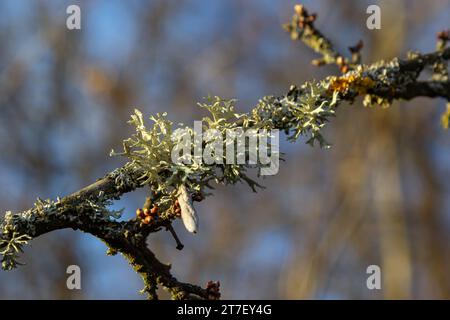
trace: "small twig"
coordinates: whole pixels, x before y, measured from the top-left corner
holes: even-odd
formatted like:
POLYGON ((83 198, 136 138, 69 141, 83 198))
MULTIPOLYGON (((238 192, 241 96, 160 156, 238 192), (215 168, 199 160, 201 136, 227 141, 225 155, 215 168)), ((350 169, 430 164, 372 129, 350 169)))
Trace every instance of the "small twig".
POLYGON ((181 242, 171 224, 170 222, 166 227, 166 231, 167 230, 171 233, 177 244, 176 249, 181 250, 185 247, 184 246, 181 242))
POLYGON ((295 13, 292 18, 291 22, 283 26, 286 31, 289 32, 293 40, 300 40, 317 53, 323 56, 319 59, 312 60, 312 65, 321 66, 327 64, 336 64, 340 69, 342 73, 345 73, 354 67, 354 64, 350 62, 348 58, 346 58, 333 46, 332 42, 315 27, 314 23, 317 18, 317 14, 309 14, 305 7, 299 4, 294 7, 295 13))

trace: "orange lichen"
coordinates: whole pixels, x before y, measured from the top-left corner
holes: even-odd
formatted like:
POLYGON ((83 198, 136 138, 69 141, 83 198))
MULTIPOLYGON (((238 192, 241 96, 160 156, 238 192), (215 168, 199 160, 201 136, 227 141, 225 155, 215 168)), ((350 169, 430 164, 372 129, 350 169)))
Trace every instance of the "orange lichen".
POLYGON ((375 82, 371 78, 367 77, 361 77, 357 75, 350 75, 346 76, 340 77, 335 77, 331 80, 329 85, 328 90, 335 92, 336 91, 340 93, 344 93, 351 89, 357 91, 358 95, 362 95, 366 94, 368 89, 372 88, 375 82))

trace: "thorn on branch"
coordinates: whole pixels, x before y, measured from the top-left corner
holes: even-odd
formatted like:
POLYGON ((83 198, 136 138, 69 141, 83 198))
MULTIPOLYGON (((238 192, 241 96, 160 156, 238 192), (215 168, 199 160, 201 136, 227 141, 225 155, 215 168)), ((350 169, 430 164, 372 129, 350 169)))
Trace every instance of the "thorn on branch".
POLYGON ((185 247, 184 246, 181 242, 171 224, 169 224, 166 226, 166 230, 168 230, 171 234, 175 240, 176 242, 176 249, 181 250, 185 247))

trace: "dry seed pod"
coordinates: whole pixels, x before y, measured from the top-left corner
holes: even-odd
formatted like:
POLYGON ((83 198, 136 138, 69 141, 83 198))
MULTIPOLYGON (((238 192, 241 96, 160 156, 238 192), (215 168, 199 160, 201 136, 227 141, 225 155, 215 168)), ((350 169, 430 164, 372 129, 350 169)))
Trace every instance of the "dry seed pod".
POLYGON ((185 186, 181 185, 179 189, 178 201, 181 209, 181 217, 183 221, 185 228, 190 232, 195 234, 198 230, 198 217, 195 210, 193 206, 192 200, 185 186))

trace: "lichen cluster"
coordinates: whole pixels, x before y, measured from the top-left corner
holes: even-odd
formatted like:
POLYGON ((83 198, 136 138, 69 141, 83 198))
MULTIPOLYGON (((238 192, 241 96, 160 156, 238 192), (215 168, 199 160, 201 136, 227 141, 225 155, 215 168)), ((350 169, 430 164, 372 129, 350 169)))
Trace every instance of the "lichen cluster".
MULTIPOLYGON (((190 193, 196 193, 205 196, 209 195, 207 189, 213 188, 212 183, 227 184, 234 184, 238 182, 245 182, 255 191, 260 185, 247 175, 247 169, 252 168, 261 168, 260 164, 252 164, 248 163, 240 164, 223 161, 209 164, 189 154, 184 156, 181 162, 173 162, 171 157, 173 149, 176 145, 189 141, 188 149, 194 151, 195 146, 195 133, 193 128, 181 124, 176 125, 168 119, 166 113, 149 117, 153 125, 149 126, 145 123, 143 114, 136 109, 129 122, 135 127, 135 133, 123 142, 123 151, 119 153, 112 151, 111 155, 121 155, 127 157, 130 161, 130 167, 142 172, 141 185, 149 185, 153 192, 157 195, 155 200, 162 214, 172 208, 178 195, 178 191, 182 185, 186 186, 190 193)), ((316 141, 323 147, 328 146, 320 131, 333 114, 339 100, 337 91, 330 93, 326 82, 312 82, 305 84, 299 88, 292 86, 288 94, 279 98, 268 96, 261 99, 252 111, 245 114, 235 112, 235 100, 227 100, 216 97, 208 97, 204 103, 198 105, 207 111, 208 115, 201 119, 203 133, 213 128, 222 137, 223 149, 227 148, 226 132, 231 129, 254 130, 257 135, 263 135, 261 128, 267 131, 275 129, 281 130, 288 134, 291 141, 297 140, 299 136, 305 136, 309 144, 313 145, 316 141)), ((225 158, 225 153, 220 156, 225 158)), ((201 146, 205 146, 204 140, 201 146)))
POLYGON ((18 255, 23 252, 23 247, 28 241, 39 235, 44 231, 63 225, 83 229, 85 226, 87 216, 91 224, 96 224, 99 226, 105 226, 104 222, 111 221, 120 217, 122 210, 118 211, 107 209, 113 202, 101 192, 93 199, 88 198, 75 204, 66 202, 58 198, 54 201, 49 199, 43 200, 38 198, 34 204, 33 208, 19 213, 13 213, 8 210, 0 223, 0 253, 2 256, 2 269, 6 270, 10 270, 15 268, 21 264, 18 260, 18 255))
POLYGON ((251 118, 255 123, 256 126, 264 126, 270 129, 278 129, 284 131, 288 136, 289 141, 294 142, 301 136, 305 137, 306 143, 313 145, 317 141, 321 147, 328 147, 329 145, 324 138, 321 131, 330 118, 334 116, 336 108, 339 102, 339 92, 335 91, 329 92, 329 86, 325 80, 320 82, 307 82, 299 88, 295 86, 291 86, 288 94, 282 97, 276 98, 272 96, 264 97, 251 112, 251 118))
MULTIPOLYGON (((2 269, 6 270, 10 270, 15 268, 21 264, 17 259, 17 255, 23 252, 23 245, 27 244, 31 237, 25 234, 22 234, 9 228, 2 231, 0 242, 0 253, 2 256, 1 265, 2 269)), ((9 219, 11 215, 11 212, 7 212, 4 219, 9 219)))

